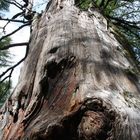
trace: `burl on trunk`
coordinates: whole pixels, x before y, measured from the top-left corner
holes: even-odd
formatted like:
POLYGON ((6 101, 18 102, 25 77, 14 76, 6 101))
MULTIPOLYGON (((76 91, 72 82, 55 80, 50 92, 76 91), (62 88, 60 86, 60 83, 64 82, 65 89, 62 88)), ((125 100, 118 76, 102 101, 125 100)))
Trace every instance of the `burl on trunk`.
POLYGON ((28 56, 21 71, 19 82, 11 96, 6 102, 1 111, 0 118, 0 140, 15 140, 19 139, 32 140, 92 140, 136 140, 140 139, 140 99, 139 95, 140 89, 138 79, 134 74, 130 74, 129 70, 134 68, 125 56, 123 47, 120 45, 111 32, 107 30, 107 24, 105 19, 100 13, 95 10, 91 11, 82 11, 77 7, 75 5, 73 0, 51 0, 48 5, 45 12, 32 23, 31 41, 28 56))

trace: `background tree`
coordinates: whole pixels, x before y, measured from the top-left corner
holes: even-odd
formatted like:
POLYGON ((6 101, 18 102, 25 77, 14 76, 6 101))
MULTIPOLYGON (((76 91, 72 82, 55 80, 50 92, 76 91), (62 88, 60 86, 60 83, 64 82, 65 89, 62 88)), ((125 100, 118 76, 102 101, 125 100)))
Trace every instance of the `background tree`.
POLYGON ((1 11, 5 11, 6 9, 6 11, 9 10, 9 4, 10 0, 1 0, 0 3, 0 9, 1 11))
MULTIPOLYGON (((11 63, 10 58, 11 60, 11 56, 8 50, 1 50, 4 46, 6 46, 10 44, 11 40, 10 38, 7 38, 3 39, 1 42, 0 40, 0 69, 2 69, 9 66, 11 63)), ((10 93, 11 83, 10 79, 7 81, 6 82, 3 78, 3 82, 0 82, 0 107, 1 107, 10 93)), ((0 13, 1 18, 3 15, 1 12, 3 11, 8 11, 9 5, 9 3, 5 2, 7 1, 1 0, 0 3, 0 11, 1 11, 0 13)))
POLYGON ((31 36, 25 57, 24 66, 22 69, 18 85, 17 86, 1 110, 0 135, 2 140, 9 139, 41 139, 54 140, 58 139, 65 140, 91 140, 96 139, 101 140, 105 139, 116 140, 135 140, 140 138, 140 102, 139 71, 138 66, 136 63, 136 53, 133 48, 127 40, 131 34, 123 35, 125 28, 126 27, 132 30, 132 37, 139 35, 134 28, 129 28, 135 25, 135 28, 139 28, 135 21, 130 21, 111 13, 115 10, 117 15, 120 12, 114 8, 117 4, 125 4, 127 2, 133 3, 135 1, 118 1, 102 0, 98 1, 76 0, 50 0, 45 10, 42 14, 35 13, 31 11, 32 5, 31 1, 27 4, 27 8, 25 14, 25 18, 29 20, 31 24, 31 36), (124 28, 120 28, 125 25, 127 25, 124 28), (108 10, 113 9, 113 11, 108 10), (126 54, 131 54, 130 56, 126 54))
POLYGON ((29 23, 23 20, 23 14, 24 9, 22 5, 14 0, 1 0, 0 3, 0 20, 5 21, 7 21, 5 25, 0 27, 1 31, 0 40, 0 66, 1 70, 0 77, 0 108, 10 93, 11 85, 12 87, 11 77, 15 67, 19 65, 25 58, 24 58, 12 66, 10 65, 12 64, 11 61, 12 55, 10 54, 8 49, 12 47, 22 46, 25 45, 25 47, 28 43, 29 42, 12 43, 10 36, 12 35, 24 27, 28 25, 29 25, 29 23), (15 15, 12 15, 14 16, 10 18, 12 19, 6 18, 5 17, 5 13, 3 12, 7 12, 9 9, 10 4, 14 5, 15 6, 19 9, 20 9, 20 12, 15 15), (6 31, 7 25, 11 22, 13 22, 18 23, 19 27, 10 33, 7 34, 6 31), (20 27, 20 23, 24 25, 22 25, 20 27), (5 72, 2 72, 3 71, 5 72))
MULTIPOLYGON (((7 81, 6 81, 3 79, 2 81, 4 82, 0 82, 0 107, 1 107, 10 93, 11 84, 11 80, 10 79, 7 81)), ((8 50, 0 50, 0 69, 4 69, 4 68, 9 66, 11 64, 10 57, 11 59, 11 55, 8 50)), ((0 48, 2 48, 4 46, 9 44, 11 40, 10 38, 6 38, 6 39, 0 42, 0 48)))
MULTIPOLYGON (((7 81, 0 84, 0 107, 2 107, 2 106, 8 97, 8 95, 10 95, 10 88, 11 88, 11 83, 9 83, 9 81, 7 81)), ((11 82, 11 81, 10 81, 11 82)))

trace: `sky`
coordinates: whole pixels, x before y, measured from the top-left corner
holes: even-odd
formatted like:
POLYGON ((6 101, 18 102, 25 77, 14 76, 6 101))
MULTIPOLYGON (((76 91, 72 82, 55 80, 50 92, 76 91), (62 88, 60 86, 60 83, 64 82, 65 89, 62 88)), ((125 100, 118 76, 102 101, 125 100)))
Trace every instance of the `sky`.
MULTIPOLYGON (((25 27, 23 28, 16 33, 11 36, 12 42, 12 43, 16 43, 27 42, 29 39, 30 32, 30 28, 29 27, 25 27)), ((10 61, 14 62, 11 64, 14 64, 21 60, 25 55, 26 50, 26 46, 20 46, 16 47, 9 49, 11 54, 13 55, 12 60, 10 61)), ((19 65, 19 66, 14 69, 11 79, 12 79, 12 87, 14 88, 18 82, 18 78, 20 73, 20 69, 22 66, 22 64, 19 65)), ((48 0, 34 0, 35 6, 34 5, 34 10, 38 11, 36 12, 42 12, 40 11, 44 9, 46 4, 48 0)), ((10 18, 14 15, 19 12, 21 12, 13 5, 11 5, 9 11, 10 12, 4 13, 6 18, 7 17, 10 18)), ((10 25, 9 23, 6 29, 6 33, 10 33, 11 32, 19 27, 19 24, 13 23, 11 21, 10 25)), ((4 24, 7 22, 3 21, 0 21, 0 26, 6 25, 4 24)), ((1 73, 6 69, 2 69, 0 72, 1 73)), ((22 0, 18 0, 16 1, 22 2, 22 0)))

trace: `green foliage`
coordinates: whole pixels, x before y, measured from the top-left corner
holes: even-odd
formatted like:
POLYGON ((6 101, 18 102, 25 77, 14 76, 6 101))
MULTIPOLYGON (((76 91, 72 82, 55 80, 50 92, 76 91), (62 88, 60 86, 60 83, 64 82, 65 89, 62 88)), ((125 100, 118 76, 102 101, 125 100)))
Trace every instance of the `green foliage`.
POLYGON ((0 83, 0 107, 1 107, 9 95, 10 93, 11 85, 11 81, 5 81, 7 82, 0 83))
MULTIPOLYGON (((11 57, 11 56, 8 50, 0 50, 0 68, 9 66, 11 63, 10 59, 11 57)), ((2 48, 7 45, 10 44, 11 40, 10 38, 6 38, 1 41, 0 42, 0 48, 2 48)))
POLYGON ((82 10, 87 10, 90 6, 92 2, 92 0, 77 0, 76 2, 76 6, 77 6, 82 10))
MULTIPOLYGON (((8 96, 10 94, 11 82, 10 80, 6 81, 5 81, 1 83, 0 84, 0 107, 1 107, 8 96)), ((11 63, 10 59, 11 57, 11 56, 8 50, 0 50, 0 69, 1 69, 10 65, 11 63)), ((3 39, 0 43, 0 48, 1 48, 7 45, 11 42, 11 39, 10 38, 7 38, 3 39)))
POLYGON ((6 12, 9 8, 9 3, 6 1, 10 1, 9 2, 11 1, 9 0, 4 1, 6 0, 0 0, 0 10, 3 11, 4 10, 5 11, 6 9, 6 12))

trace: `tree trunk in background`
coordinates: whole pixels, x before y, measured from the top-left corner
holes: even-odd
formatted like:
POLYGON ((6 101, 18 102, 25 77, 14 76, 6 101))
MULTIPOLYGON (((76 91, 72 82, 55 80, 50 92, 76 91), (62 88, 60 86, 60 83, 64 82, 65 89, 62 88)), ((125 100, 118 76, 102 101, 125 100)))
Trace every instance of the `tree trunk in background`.
POLYGON ((74 6, 74 0, 52 0, 43 15, 33 22, 29 54, 21 71, 19 82, 13 93, 2 108, 0 118, 0 140, 15 140, 19 139, 32 140, 101 140, 140 140, 140 98, 139 96, 140 90, 138 78, 127 71, 133 67, 124 55, 124 49, 107 29, 106 20, 97 11, 93 11, 93 13, 81 11, 74 6))

